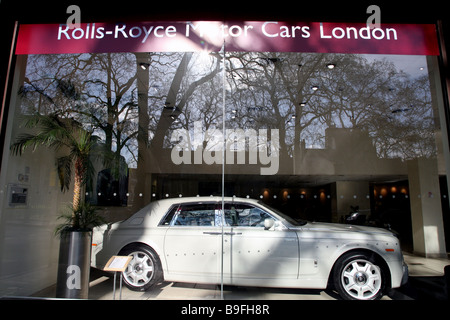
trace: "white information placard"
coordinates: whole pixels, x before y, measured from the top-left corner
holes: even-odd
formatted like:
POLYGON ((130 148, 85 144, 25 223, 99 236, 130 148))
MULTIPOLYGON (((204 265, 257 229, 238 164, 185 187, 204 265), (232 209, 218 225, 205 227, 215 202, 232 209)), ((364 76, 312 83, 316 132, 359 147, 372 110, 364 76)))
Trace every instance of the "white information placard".
POLYGON ((112 256, 109 260, 104 268, 104 271, 109 271, 124 272, 132 258, 131 256, 112 256))

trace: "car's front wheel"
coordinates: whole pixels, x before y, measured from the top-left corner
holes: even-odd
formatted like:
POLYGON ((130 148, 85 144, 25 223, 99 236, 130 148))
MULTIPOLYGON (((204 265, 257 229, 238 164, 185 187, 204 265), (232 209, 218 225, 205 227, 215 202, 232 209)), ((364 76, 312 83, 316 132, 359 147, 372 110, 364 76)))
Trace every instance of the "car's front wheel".
POLYGON ((123 249, 120 254, 123 255, 132 256, 132 259, 123 274, 123 279, 126 286, 133 291, 146 291, 162 279, 162 270, 160 261, 158 256, 150 247, 143 245, 132 245, 123 249))
POLYGON ((342 298, 349 300, 373 300, 381 298, 385 285, 385 280, 384 271, 382 267, 372 255, 365 253, 352 252, 343 255, 336 263, 334 271, 334 282, 335 288, 342 298))

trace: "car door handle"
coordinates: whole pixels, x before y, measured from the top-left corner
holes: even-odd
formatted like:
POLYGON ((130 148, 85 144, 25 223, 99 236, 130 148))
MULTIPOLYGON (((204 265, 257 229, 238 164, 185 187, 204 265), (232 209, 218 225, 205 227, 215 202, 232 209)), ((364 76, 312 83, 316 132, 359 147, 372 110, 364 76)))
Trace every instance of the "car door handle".
MULTIPOLYGON (((224 235, 242 235, 242 233, 240 232, 224 232, 224 235)), ((203 232, 203 234, 214 235, 220 235, 223 233, 221 232, 203 232)))

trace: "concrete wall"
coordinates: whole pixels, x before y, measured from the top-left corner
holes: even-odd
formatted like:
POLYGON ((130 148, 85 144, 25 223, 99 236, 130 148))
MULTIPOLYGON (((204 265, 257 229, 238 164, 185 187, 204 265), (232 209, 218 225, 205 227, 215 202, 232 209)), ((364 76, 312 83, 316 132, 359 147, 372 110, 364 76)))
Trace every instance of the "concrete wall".
POLYGON ((443 225, 440 189, 439 185, 437 161, 434 159, 415 159, 408 162, 408 174, 410 193, 411 215, 413 231, 414 253, 428 257, 446 257, 445 239, 443 225))

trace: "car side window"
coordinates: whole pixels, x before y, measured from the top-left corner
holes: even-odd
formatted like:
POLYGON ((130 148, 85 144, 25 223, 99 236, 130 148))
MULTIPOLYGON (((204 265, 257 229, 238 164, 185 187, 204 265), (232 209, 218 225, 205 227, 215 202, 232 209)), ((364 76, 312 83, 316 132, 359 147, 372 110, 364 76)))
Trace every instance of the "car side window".
POLYGON ((171 225, 176 226, 215 226, 215 214, 216 204, 187 204, 179 206, 173 217, 171 225))
POLYGON ((264 227, 264 223, 265 219, 270 219, 275 220, 272 216, 265 211, 257 207, 245 204, 233 203, 227 203, 225 206, 225 218, 227 225, 231 226, 250 227, 264 227))
POLYGON ((170 225, 173 218, 177 212, 180 206, 178 205, 176 205, 171 208, 166 215, 162 220, 159 225, 162 226, 166 226, 170 225))

